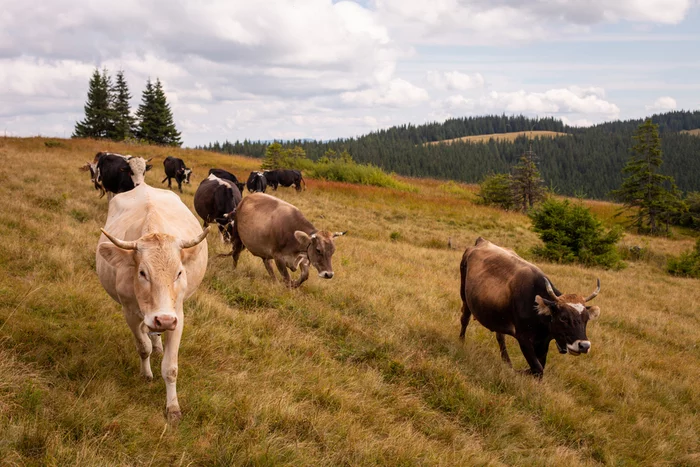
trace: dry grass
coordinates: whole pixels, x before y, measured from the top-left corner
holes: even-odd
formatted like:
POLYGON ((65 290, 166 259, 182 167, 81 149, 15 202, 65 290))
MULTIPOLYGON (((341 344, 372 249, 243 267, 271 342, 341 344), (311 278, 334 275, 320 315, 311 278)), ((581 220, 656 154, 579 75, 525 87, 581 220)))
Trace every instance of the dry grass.
POLYGON ((696 136, 700 136, 700 129, 694 129, 690 130, 681 130, 680 133, 685 133, 690 134, 696 136))
POLYGON ((478 135, 468 136, 445 140, 426 143, 430 145, 437 144, 450 144, 454 142, 462 142, 466 141, 478 143, 479 142, 487 142, 492 139, 506 141, 513 141, 519 137, 524 136, 533 139, 536 137, 545 138, 543 137, 552 138, 569 135, 567 133, 548 131, 522 131, 518 132, 513 132, 478 135))
MULTIPOLYGON (((164 383, 158 378, 151 384, 140 381, 138 355, 118 306, 104 293, 94 273, 94 250, 108 207, 77 168, 101 149, 156 158, 146 181, 159 187, 164 156, 174 153, 194 168, 194 183, 181 198, 191 207, 194 190, 211 165, 232 169, 239 176, 258 166, 258 161, 203 152, 61 140, 59 146, 47 147, 42 139, 0 139, 0 395, 0 460, 7 465, 417 465, 695 465, 699 464, 700 292, 697 281, 666 276, 655 263, 640 261, 620 273, 549 264, 542 265, 561 289, 588 292, 599 275, 604 288, 596 302, 602 309, 601 319, 588 325, 593 354, 577 358, 551 353, 543 381, 535 381, 502 365, 493 335, 474 322, 463 345, 457 340, 460 304, 458 266, 463 248, 480 235, 523 253, 538 242, 523 215, 475 206, 467 198, 470 187, 410 179, 420 189, 414 193, 309 180, 306 193, 282 188, 275 194, 299 206, 318 227, 351 232, 337 242, 332 282, 313 277, 299 290, 288 290, 267 280, 262 263, 245 252, 235 272, 229 260, 212 258, 224 248, 217 240, 210 241, 210 266, 199 292, 185 304, 186 323, 180 355, 179 395, 184 417, 178 429, 164 429, 164 383), (445 248, 448 236, 460 249, 445 248)), ((693 239, 643 239, 651 250, 674 254, 689 248, 693 239)), ((526 365, 513 340, 507 341, 517 369, 526 365)))

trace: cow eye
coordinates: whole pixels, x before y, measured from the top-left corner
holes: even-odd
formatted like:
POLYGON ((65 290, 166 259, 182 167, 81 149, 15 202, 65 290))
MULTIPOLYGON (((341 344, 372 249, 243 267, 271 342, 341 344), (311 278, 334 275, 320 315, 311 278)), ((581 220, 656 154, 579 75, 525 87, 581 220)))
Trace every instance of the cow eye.
POLYGON ((139 273, 140 277, 144 279, 145 280, 147 280, 147 278, 146 274, 144 270, 140 270, 139 273))
POLYGON ((322 253, 322 251, 320 247, 318 247, 317 246, 316 251, 320 256, 322 253))
POLYGON ((179 280, 182 274, 182 270, 180 270, 177 275, 176 280, 179 280))

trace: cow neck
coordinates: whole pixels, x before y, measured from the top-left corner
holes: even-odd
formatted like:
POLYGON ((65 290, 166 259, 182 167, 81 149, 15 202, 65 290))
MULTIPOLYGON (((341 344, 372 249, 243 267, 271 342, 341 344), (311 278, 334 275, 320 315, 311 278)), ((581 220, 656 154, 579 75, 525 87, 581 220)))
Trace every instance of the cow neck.
POLYGON ((164 221, 160 214, 149 204, 145 205, 146 212, 144 220, 144 230, 142 235, 144 235, 163 232, 164 221))

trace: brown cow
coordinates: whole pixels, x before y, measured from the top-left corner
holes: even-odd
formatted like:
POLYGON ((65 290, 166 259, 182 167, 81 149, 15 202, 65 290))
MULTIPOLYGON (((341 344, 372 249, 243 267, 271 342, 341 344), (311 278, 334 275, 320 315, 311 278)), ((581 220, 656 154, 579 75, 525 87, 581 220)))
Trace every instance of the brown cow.
POLYGON ((232 254, 235 268, 241 251, 246 248, 254 255, 262 258, 265 268, 272 278, 276 278, 271 265, 273 259, 283 279, 288 286, 297 287, 308 279, 309 262, 317 269, 321 278, 330 279, 334 276, 331 261, 335 249, 334 238, 347 232, 337 232, 319 231, 310 223, 296 207, 275 197, 260 193, 254 193, 244 198, 237 207, 233 227, 233 247, 232 254), (301 274, 298 280, 292 281, 287 269, 294 271, 300 267, 301 274))
POLYGON ((577 294, 563 294, 553 287, 544 273, 536 266, 524 260, 511 250, 507 250, 479 237, 474 246, 466 249, 461 262, 461 285, 462 311, 460 339, 464 337, 471 315, 484 326, 496 334, 503 360, 510 365, 510 361, 505 344, 505 334, 515 337, 529 365, 531 374, 541 377, 545 365, 550 341, 554 339, 560 353, 569 353, 576 356, 589 351, 591 346, 586 334, 587 321, 599 317, 600 309, 596 306, 585 306, 586 302, 594 298, 600 292, 600 280, 595 292, 587 298, 577 294))

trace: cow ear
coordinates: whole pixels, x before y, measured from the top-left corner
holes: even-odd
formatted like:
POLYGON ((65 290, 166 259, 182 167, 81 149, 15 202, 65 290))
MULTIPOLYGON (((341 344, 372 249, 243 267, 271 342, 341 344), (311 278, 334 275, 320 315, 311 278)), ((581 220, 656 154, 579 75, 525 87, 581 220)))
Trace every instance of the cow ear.
POLYGON ((104 242, 99 245, 98 250, 99 254, 114 268, 135 266, 134 255, 135 251, 122 249, 111 243, 104 242))
POLYGON ((220 218, 215 218, 215 222, 220 225, 222 226, 227 224, 229 221, 230 220, 226 217, 218 217, 220 218))
POLYGON ((587 308, 589 314, 589 318, 590 320, 594 320, 598 318, 600 314, 600 308, 597 306, 592 306, 587 308))
POLYGON ((546 299, 538 295, 535 298, 538 315, 543 316, 552 316, 552 308, 556 309, 556 304, 552 301, 546 299))
POLYGON ((309 243, 311 242, 311 238, 309 235, 302 231, 298 230, 294 232, 294 235, 296 239, 300 244, 302 248, 304 248, 308 247, 309 243))
POLYGON ((153 165, 149 164, 146 165, 146 170, 144 171, 148 171, 152 169, 153 167, 153 165))

